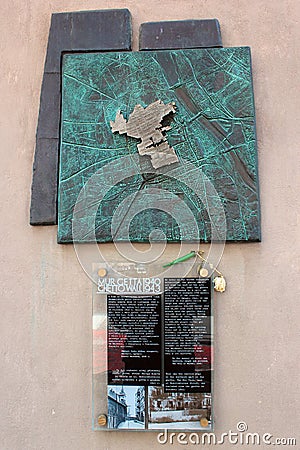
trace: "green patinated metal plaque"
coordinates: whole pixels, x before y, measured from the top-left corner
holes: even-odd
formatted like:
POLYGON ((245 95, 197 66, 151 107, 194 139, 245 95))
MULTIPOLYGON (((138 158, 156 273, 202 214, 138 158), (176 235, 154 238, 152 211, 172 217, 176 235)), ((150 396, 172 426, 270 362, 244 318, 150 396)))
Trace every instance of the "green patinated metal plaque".
MULTIPOLYGON (((248 47, 164 51, 67 54, 63 56, 62 77, 62 116, 60 154, 58 219, 58 243, 72 242, 72 223, 73 211, 80 192, 92 175, 102 169, 108 180, 114 171, 124 171, 124 179, 113 185, 105 195, 98 209, 94 223, 97 242, 108 242, 113 240, 141 242, 147 241, 151 232, 158 228, 163 231, 168 241, 195 240, 193 226, 189 234, 189 217, 182 210, 181 219, 185 226, 184 237, 176 217, 152 201, 149 187, 160 189, 176 210, 176 201, 185 203, 197 222, 200 240, 207 243, 212 239, 211 222, 207 205, 215 202, 210 193, 202 192, 202 202, 184 181, 169 176, 174 166, 178 170, 187 161, 192 164, 200 177, 207 177, 213 185, 226 215, 226 240, 231 241, 260 241, 260 222, 255 121, 250 52, 248 47), (141 156, 138 151, 139 140, 126 134, 113 133, 111 123, 121 119, 125 124, 138 104, 144 109, 157 101, 174 105, 175 111, 162 121, 165 139, 164 146, 174 149, 176 162, 158 171, 152 165, 149 155, 141 156), (119 160, 129 156, 135 165, 138 157, 139 172, 127 175, 119 160), (125 233, 121 226, 111 230, 112 218, 117 218, 121 225, 125 218, 130 220, 129 235, 125 233), (137 199, 136 195, 140 197, 144 207, 136 214, 132 205, 137 199)), ((89 232, 85 232, 85 226, 90 227, 90 211, 88 207, 81 212, 82 241, 90 241, 89 232)))

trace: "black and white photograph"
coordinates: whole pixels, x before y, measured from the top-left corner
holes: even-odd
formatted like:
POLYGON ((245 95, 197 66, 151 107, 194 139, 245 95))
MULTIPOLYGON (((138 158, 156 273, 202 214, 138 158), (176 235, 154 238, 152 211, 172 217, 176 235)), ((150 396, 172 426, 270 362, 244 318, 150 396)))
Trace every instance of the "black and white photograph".
POLYGON ((132 386, 112 385, 108 385, 108 428, 113 429, 145 429, 145 390, 144 386, 132 386))

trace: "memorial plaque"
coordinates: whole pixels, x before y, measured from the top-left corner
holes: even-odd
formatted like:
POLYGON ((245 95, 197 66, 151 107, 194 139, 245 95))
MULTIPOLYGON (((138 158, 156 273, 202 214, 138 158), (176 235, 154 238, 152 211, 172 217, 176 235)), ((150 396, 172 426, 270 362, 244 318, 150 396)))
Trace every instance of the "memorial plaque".
MULTIPOLYGON (((94 418, 95 428, 99 429, 98 417, 107 416, 107 429, 121 430, 128 429, 158 430, 163 428, 193 430, 212 429, 212 323, 211 280, 207 278, 185 278, 171 277, 163 279, 146 275, 150 274, 129 276, 130 269, 125 269, 126 276, 115 278, 104 270, 99 272, 107 275, 99 278, 97 289, 94 298, 94 369, 93 374, 94 418), (205 427, 200 424, 207 423, 205 427)), ((179 269, 171 267, 171 273, 179 269)))
MULTIPOLYGON (((95 218, 91 216, 90 208, 80 209, 80 225, 82 232, 76 239, 80 242, 88 242, 94 239, 91 235, 91 226, 95 230, 96 240, 100 242, 121 241, 148 242, 150 233, 157 227, 165 234, 167 241, 177 242, 194 240, 208 242, 212 239, 211 220, 207 205, 215 205, 217 195, 225 212, 227 223, 226 240, 231 241, 260 241, 260 222, 254 105, 252 83, 250 49, 246 47, 230 48, 190 49, 161 51, 64 54, 62 68, 62 108, 58 216, 58 243, 72 242, 72 224, 73 210, 81 190, 98 170, 102 170, 106 183, 121 176, 101 201, 95 218), (168 121, 161 124, 165 133, 163 142, 157 129, 146 130, 144 117, 154 105, 172 105, 174 112, 163 119, 168 121), (169 204, 176 209, 182 199, 180 216, 185 226, 185 237, 171 212, 165 212, 158 201, 154 202, 150 187, 160 189, 166 199, 170 196, 169 204), (199 181, 205 175, 217 192, 210 193, 202 187, 192 190, 188 183, 193 175, 199 181), (161 167, 156 161, 160 147, 172 152, 172 164, 161 167), (114 215, 120 225, 126 219, 132 219, 128 236, 121 226, 113 236, 111 227, 114 215), (138 110, 142 130, 125 133, 138 110), (185 160, 195 168, 186 174, 183 180, 174 179, 173 169, 182 174, 185 160), (130 216, 137 202, 143 206, 142 211, 130 216), (200 232, 195 235, 192 217, 196 220, 200 232), (191 213, 189 218, 183 207, 183 202, 191 213), (195 194, 201 190, 203 202, 195 194), (125 165, 120 162, 123 157, 127 157, 125 165), (113 129, 121 132, 113 132, 111 124, 117 124, 113 129), (155 159, 151 158, 155 149, 155 159)), ((98 195, 90 201, 97 201, 98 195)))

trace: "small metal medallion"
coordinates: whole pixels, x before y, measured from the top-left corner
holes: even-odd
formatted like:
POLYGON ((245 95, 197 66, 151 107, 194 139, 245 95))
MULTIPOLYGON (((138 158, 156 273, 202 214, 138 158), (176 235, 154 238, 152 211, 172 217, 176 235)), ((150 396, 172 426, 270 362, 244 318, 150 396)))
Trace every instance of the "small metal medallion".
POLYGON ((214 287, 215 291, 220 292, 224 292, 226 288, 226 281, 222 274, 219 276, 215 277, 213 281, 214 281, 214 287))

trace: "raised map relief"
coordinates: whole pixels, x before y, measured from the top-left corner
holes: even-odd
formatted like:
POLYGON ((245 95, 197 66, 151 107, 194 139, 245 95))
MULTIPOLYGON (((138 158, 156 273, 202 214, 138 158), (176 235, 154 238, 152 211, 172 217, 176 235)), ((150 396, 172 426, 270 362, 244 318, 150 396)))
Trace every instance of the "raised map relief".
MULTIPOLYGON (((58 215, 58 243, 72 242, 72 222, 74 206, 81 190, 93 174, 113 162, 113 171, 121 171, 118 161, 124 156, 132 158, 132 166, 137 164, 133 157, 138 158, 139 174, 126 177, 107 192, 99 206, 95 221, 88 207, 81 214, 82 237, 79 241, 88 242, 91 236, 84 229, 93 221, 97 242, 123 241, 128 240, 121 227, 116 235, 112 237, 111 224, 115 212, 121 223, 125 216, 130 218, 129 239, 134 242, 147 242, 152 229, 161 229, 170 243, 183 240, 180 227, 174 217, 160 208, 160 204, 153 203, 150 187, 161 189, 167 199, 170 194, 170 210, 180 208, 180 201, 185 203, 195 219, 199 229, 199 237, 202 242, 210 242, 212 235, 208 205, 214 204, 217 195, 202 191, 202 202, 188 185, 191 175, 210 180, 225 211, 227 241, 260 241, 260 218, 255 120, 250 51, 248 47, 183 50, 64 54, 62 68, 62 107, 58 215), (194 165, 193 174, 186 172, 182 182, 169 176, 173 167, 180 169, 184 160, 194 165), (130 207, 125 200, 132 196, 134 202, 141 198, 143 210, 131 217, 130 207)), ((195 240, 191 218, 182 211, 181 220, 185 227, 184 240, 195 240)))
POLYGON ((179 161, 173 148, 168 145, 164 132, 172 128, 169 126, 162 127, 162 120, 171 113, 175 113, 175 103, 166 105, 159 100, 144 108, 140 105, 136 105, 133 111, 130 115, 127 121, 119 110, 117 113, 115 121, 111 121, 110 124, 113 132, 125 133, 129 136, 142 140, 137 146, 140 156, 150 155, 152 167, 156 169, 179 161))

